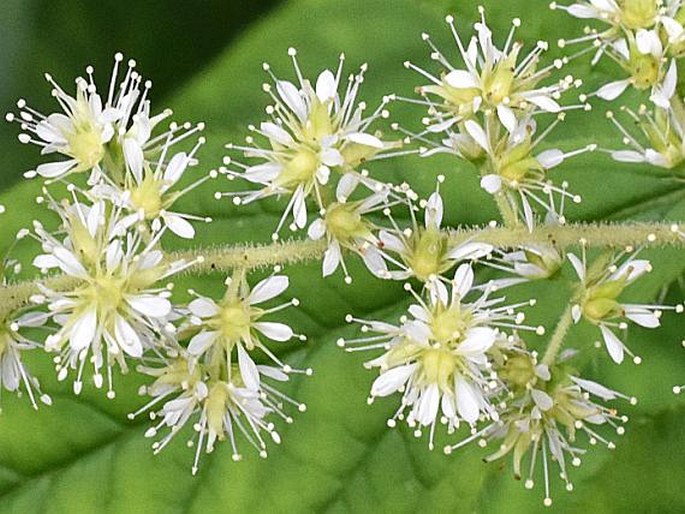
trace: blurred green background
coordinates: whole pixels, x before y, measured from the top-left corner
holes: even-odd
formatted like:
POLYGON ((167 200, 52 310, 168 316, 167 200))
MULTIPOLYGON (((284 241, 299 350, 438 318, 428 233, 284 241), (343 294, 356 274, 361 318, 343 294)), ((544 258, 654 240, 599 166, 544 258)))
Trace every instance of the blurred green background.
MULTIPOLYGON (((286 391, 309 404, 309 410, 282 431, 284 442, 263 462, 245 448, 245 462, 235 465, 225 444, 203 459, 199 477, 190 477, 191 454, 182 436, 155 458, 142 434, 147 420, 128 421, 124 415, 142 404, 135 393, 140 377, 117 377, 118 398, 111 402, 90 387, 75 399, 68 383, 56 383, 49 359, 33 355, 29 362, 56 404, 35 414, 26 401, 3 393, 0 420, 0 514, 57 513, 315 512, 596 513, 685 513, 685 431, 681 430, 685 400, 669 393, 672 385, 684 382, 683 317, 666 317, 664 331, 632 330, 627 343, 645 359, 641 366, 611 364, 603 351, 591 350, 597 334, 587 327, 572 330, 569 345, 585 349, 584 373, 641 400, 638 406, 616 405, 632 418, 615 451, 594 447, 579 470, 572 470, 577 491, 566 493, 560 480, 553 480, 554 508, 544 510, 540 486, 531 492, 513 479, 509 460, 484 466, 480 448, 468 448, 448 459, 438 451, 432 453, 405 428, 388 431, 384 421, 397 405, 397 396, 367 407, 365 400, 374 375, 360 365, 372 355, 347 355, 334 346, 336 338, 354 333, 341 321, 349 311, 371 318, 396 319, 406 306, 400 286, 372 280, 356 265, 353 286, 343 286, 340 277, 321 281, 318 264, 290 268, 292 291, 303 303, 284 320, 311 337, 305 346, 287 345, 279 351, 296 365, 315 367, 315 377, 293 380, 286 391)), ((55 108, 42 75, 47 70, 66 88, 91 63, 103 90, 116 50, 138 61, 138 70, 153 82, 153 112, 172 107, 177 121, 207 121, 208 144, 200 151, 200 172, 219 166, 227 141, 240 141, 247 133, 245 125, 261 121, 267 100, 260 87, 265 78, 260 63, 268 60, 279 77, 294 78, 286 49, 296 45, 304 73, 313 78, 324 68, 336 66, 339 52, 346 51, 348 73, 367 60, 370 65, 361 97, 373 106, 389 91, 410 97, 423 79, 401 67, 406 58, 434 70, 419 34, 427 30, 449 55, 457 55, 443 17, 452 12, 466 38, 477 17, 476 5, 483 4, 500 45, 516 15, 524 20, 518 36, 528 42, 574 36, 584 24, 548 9, 546 0, 453 0, 105 1, 4 0, 0 9, 0 111, 11 110, 19 97, 46 113, 55 108)), ((556 182, 567 178, 585 201, 568 212, 569 220, 685 220, 685 188, 682 181, 644 166, 618 166, 598 152, 568 162, 553 171, 556 182)), ((479 188, 477 173, 470 165, 452 160, 408 158, 373 164, 372 171, 395 181, 408 180, 423 196, 435 188, 435 175, 445 173, 446 220, 451 226, 485 223, 497 215, 490 198, 479 188)), ((267 203, 241 208, 212 200, 212 192, 238 186, 211 182, 182 199, 178 209, 215 217, 213 225, 198 227, 197 244, 254 241, 267 243, 283 204, 267 203)), ((40 162, 37 147, 18 144, 17 127, 0 124, 0 202, 9 209, 0 219, 0 251, 5 249, 18 229, 43 213, 33 202, 39 183, 17 182, 22 172, 40 162)), ((621 143, 604 118, 605 105, 599 104, 591 114, 574 112, 541 146, 570 150, 592 142, 614 149, 621 143)), ((657 269, 633 293, 641 301, 664 293, 668 302, 682 301, 683 252, 648 252, 657 269)), ((551 326, 561 310, 572 275, 567 269, 557 281, 512 291, 512 300, 536 297, 540 301, 529 319, 551 326)), ((581 59, 566 70, 586 80, 586 92, 609 80, 615 70, 605 63, 593 70, 581 59)), ((222 276, 185 277, 178 286, 220 295, 222 276)), ((409 105, 393 105, 393 119, 415 129, 420 126, 421 110, 409 105)), ((543 348, 544 338, 531 338, 533 347, 543 348)), ((26 258, 37 249, 19 249, 26 258)))

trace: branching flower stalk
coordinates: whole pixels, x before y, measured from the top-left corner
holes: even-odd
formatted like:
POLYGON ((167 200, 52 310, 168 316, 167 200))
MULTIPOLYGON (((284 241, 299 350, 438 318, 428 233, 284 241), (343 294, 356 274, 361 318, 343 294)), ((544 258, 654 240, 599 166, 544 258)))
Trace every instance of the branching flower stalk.
POLYGON ((129 418, 148 415, 153 423, 145 433, 157 454, 190 426, 188 444, 195 449, 191 472, 197 473, 203 456, 225 440, 235 462, 244 458, 242 447, 252 447, 261 458, 282 441, 281 428, 307 407, 284 391, 292 376, 313 374, 283 361, 280 344, 315 344, 282 319, 283 311, 300 306, 300 298, 283 298, 289 288, 288 267, 318 261, 323 278, 353 282, 350 259, 359 259, 369 271, 366 281, 401 281, 407 294, 398 319, 365 320, 350 312, 345 321, 359 325, 361 334, 336 341, 346 351, 372 354, 365 366, 376 373, 368 402, 399 400, 388 427, 403 430, 405 424, 433 450, 439 430, 460 440, 443 448, 447 455, 476 440, 482 447, 497 441, 486 462, 511 456, 514 473, 530 488, 542 477, 545 505, 552 505, 550 468, 555 463, 567 490, 573 489, 568 465, 581 465, 582 438, 614 447, 606 429, 623 435, 626 418, 604 402, 635 399, 582 376, 573 358, 591 345, 576 336, 575 325, 586 324, 601 336, 611 361, 619 365, 627 354, 640 361, 623 342, 630 323, 657 330, 663 316, 683 313, 683 304, 628 303, 623 293, 653 268, 640 252, 665 248, 685 249, 685 225, 680 221, 577 222, 572 206, 582 200, 569 182, 556 180, 555 169, 588 152, 609 153, 616 162, 644 163, 675 172, 685 153, 683 103, 675 87, 685 39, 680 2, 579 2, 568 5, 553 3, 552 7, 606 25, 560 45, 590 44, 573 55, 545 62, 546 42, 528 48, 514 36, 522 21, 516 18, 503 42, 488 28, 483 8, 469 40, 458 32, 452 15, 445 18, 456 49, 444 52, 424 33, 432 64, 404 63, 421 77, 416 99, 389 94, 371 109, 362 98, 368 64, 345 76, 346 56, 311 80, 303 74, 296 49, 288 49, 294 71, 291 80, 265 63, 266 120, 251 126, 244 144, 229 143, 221 167, 197 177, 204 123, 163 123, 173 114, 169 109, 154 114, 149 97, 151 83, 143 79, 132 60, 122 70, 123 55, 116 54, 107 92, 99 92, 90 65, 72 93, 45 75, 59 108, 45 115, 21 100, 6 119, 21 126, 20 142, 39 146, 48 161, 25 173, 26 179, 44 181, 40 202, 59 218, 56 230, 40 219, 19 231, 12 245, 33 245, 35 277, 17 281, 9 275, 22 264, 6 257, 0 288, 0 388, 29 396, 33 408, 53 402, 21 358, 26 351, 51 353, 58 381, 72 376, 75 395, 91 385, 113 400, 118 373, 139 372, 150 379, 139 392, 148 398, 129 418), (417 184, 384 182, 373 171, 374 161, 412 155, 427 159, 439 153, 476 166, 483 191, 493 197, 502 219, 474 227, 449 227, 451 198, 446 201, 443 184, 455 177, 440 175, 434 191, 424 198, 414 190, 417 184), (171 252, 164 249, 171 238, 194 239, 197 223, 212 223, 207 215, 179 211, 177 199, 211 182, 215 199, 241 205, 273 197, 285 206, 267 245, 251 241, 171 252), (637 122, 641 134, 631 134, 612 114, 608 114, 630 150, 610 150, 591 143, 551 149, 545 138, 571 116, 582 116, 596 99, 614 99, 631 86, 647 96, 640 108, 623 110, 637 122), (552 331, 536 319, 536 299, 510 302, 507 291, 531 281, 550 284, 566 263, 578 276, 564 301, 561 317, 552 331), (613 58, 623 71, 619 79, 569 102, 569 92, 583 89, 583 79, 560 73, 571 60, 592 52, 613 58), (383 130, 395 100, 425 109, 420 130, 394 122, 383 130), (208 275, 224 282, 223 293, 215 298, 198 286, 180 295, 176 281, 183 276, 208 275), (243 180, 249 187, 226 190, 221 185, 243 180), (282 242, 287 228, 295 235, 282 242), (562 348, 572 340, 579 349, 562 348))

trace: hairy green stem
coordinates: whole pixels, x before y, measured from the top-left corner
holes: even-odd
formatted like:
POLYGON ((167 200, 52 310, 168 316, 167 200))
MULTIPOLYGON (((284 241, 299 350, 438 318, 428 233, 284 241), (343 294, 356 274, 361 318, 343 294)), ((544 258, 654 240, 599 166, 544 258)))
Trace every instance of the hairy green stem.
MULTIPOLYGON (((631 246, 673 247, 685 248, 685 240, 681 231, 666 223, 615 223, 611 224, 575 224, 537 227, 532 232, 523 226, 458 229, 450 232, 450 244, 457 244, 470 241, 489 243, 503 249, 534 245, 554 245, 562 250, 582 243, 589 247, 615 249, 631 246)), ((179 260, 196 261, 187 271, 199 274, 215 272, 229 272, 237 267, 244 267, 247 271, 258 268, 316 260, 321 258, 326 248, 326 241, 295 240, 264 245, 219 246, 170 253, 167 258, 172 261, 179 260)), ((38 280, 28 280, 0 286, 0 319, 28 304, 31 296, 39 293, 38 280)), ((67 290, 74 287, 79 282, 71 277, 57 276, 41 279, 41 283, 53 290, 67 290)))
POLYGON ((553 333, 548 346, 541 362, 550 367, 554 362, 563 344, 566 335, 572 324, 572 318, 571 307, 569 304, 564 311, 553 333))

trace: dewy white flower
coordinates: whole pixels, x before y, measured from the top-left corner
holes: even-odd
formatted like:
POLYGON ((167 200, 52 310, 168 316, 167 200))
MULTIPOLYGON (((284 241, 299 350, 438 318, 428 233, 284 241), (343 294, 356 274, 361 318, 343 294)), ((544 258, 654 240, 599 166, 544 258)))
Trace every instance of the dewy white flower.
POLYGON ((171 124, 169 130, 152 138, 152 130, 173 113, 168 109, 155 116, 150 116, 150 103, 147 97, 152 82, 143 80, 140 74, 135 71, 136 62, 130 59, 123 79, 119 82, 119 67, 124 55, 117 52, 106 98, 101 97, 94 82, 92 65, 86 68, 88 78, 78 77, 76 81, 76 93, 74 98, 67 93, 46 73, 46 78, 53 88, 52 93, 62 108, 63 113, 53 113, 46 116, 28 106, 23 99, 18 101, 19 114, 8 113, 6 117, 7 121, 18 121, 25 132, 19 136, 20 142, 39 144, 44 155, 57 153, 69 158, 39 165, 36 170, 25 173, 28 178, 38 175, 48 179, 59 179, 71 173, 92 171, 91 182, 98 183, 105 177, 111 183, 121 184, 126 174, 131 172, 139 182, 144 179, 144 169, 148 158, 154 159, 163 143, 172 144, 184 139, 194 132, 203 128, 203 123, 196 126, 171 124))
MULTIPOLYGON (((423 34, 423 38, 431 48, 431 58, 444 67, 438 77, 408 61, 404 65, 418 72, 430 81, 430 85, 422 86, 417 90, 427 99, 422 103, 428 107, 431 118, 428 132, 442 132, 456 123, 469 118, 481 110, 494 110, 502 124, 509 130, 515 130, 517 117, 539 111, 557 113, 563 110, 557 101, 561 94, 575 83, 573 79, 560 81, 543 87, 540 82, 548 77, 552 71, 563 66, 562 60, 558 59, 550 65, 540 67, 540 56, 549 46, 541 40, 531 52, 519 59, 523 44, 514 41, 514 35, 521 22, 516 18, 502 50, 498 49, 493 43, 492 33, 485 22, 484 9, 480 6, 481 21, 474 25, 477 35, 472 37, 468 45, 464 44, 455 27, 452 15, 446 18, 459 51, 465 68, 455 67, 433 43, 428 34, 423 34), (440 102, 429 100, 428 95, 439 96, 440 102)), ((417 100, 405 99, 416 104, 417 100)))
POLYGON ((527 226, 531 231, 535 224, 534 204, 542 208, 546 215, 546 222, 551 223, 565 221, 562 216, 565 200, 569 199, 578 204, 581 200, 580 196, 571 194, 567 190, 568 184, 564 182, 561 187, 555 186, 547 177, 548 172, 568 159, 580 154, 593 151, 597 148, 597 144, 591 144, 579 149, 567 152, 557 149, 548 149, 533 156, 533 151, 544 138, 564 117, 560 117, 533 140, 537 130, 537 123, 531 118, 526 118, 519 121, 511 133, 502 135, 488 127, 484 128, 474 120, 468 120, 465 124, 466 130, 488 155, 488 161, 485 169, 491 173, 485 173, 481 180, 481 188, 493 195, 504 193, 514 212, 521 212, 527 226))
POLYGON ((321 217, 312 222, 308 229, 308 237, 314 241, 326 237, 327 245, 322 264, 324 277, 331 275, 338 267, 342 267, 346 282, 351 283, 351 279, 344 262, 342 252, 346 249, 358 254, 363 260, 367 267, 374 275, 385 278, 387 274, 387 267, 384 259, 378 248, 379 241, 373 232, 377 227, 363 216, 385 209, 388 205, 389 188, 378 184, 369 184, 373 189, 367 197, 356 201, 347 201, 361 182, 355 174, 347 174, 340 179, 336 189, 336 202, 327 205, 321 217))
POLYGON ((674 97, 671 102, 671 106, 668 110, 656 107, 652 113, 645 105, 641 105, 636 113, 625 106, 621 110, 627 113, 642 133, 642 137, 634 135, 617 119, 612 111, 607 112, 607 117, 618 129, 623 137, 623 143, 629 146, 629 150, 621 150, 609 151, 612 158, 618 162, 639 163, 648 163, 654 166, 671 169, 677 166, 685 160, 685 107, 679 98, 674 97), (642 143, 646 138, 647 144, 642 143))
POLYGON ((226 145, 231 149, 243 150, 245 156, 262 161, 252 165, 245 165, 226 159, 227 164, 232 163, 242 170, 238 172, 225 168, 220 169, 230 177, 239 177, 264 187, 257 191, 238 193, 217 193, 216 197, 233 196, 236 203, 246 203, 273 195, 287 195, 290 199, 274 234, 275 239, 289 215, 293 218, 292 229, 303 229, 307 224, 307 201, 312 195, 319 209, 324 208, 321 190, 332 179, 331 172, 357 173, 357 169, 369 160, 388 157, 402 143, 382 141, 380 132, 371 132, 370 128, 375 120, 389 116, 385 107, 391 97, 385 97, 381 105, 370 115, 365 116, 366 104, 356 100, 367 66, 363 65, 359 73, 350 76, 343 97, 339 93, 344 57, 342 56, 336 73, 325 69, 318 77, 315 85, 303 77, 296 59, 294 48, 290 50, 299 84, 275 78, 267 64, 263 66, 272 76, 276 89, 266 83, 263 88, 271 97, 274 103, 266 109, 272 120, 263 123, 258 127, 249 127, 252 131, 266 139, 268 146, 260 146, 253 136, 247 138, 248 146, 226 145))
POLYGON ((649 261, 636 258, 638 252, 625 251, 606 262, 598 261, 588 270, 584 246, 581 259, 569 252, 568 257, 581 283, 581 288, 572 308, 573 322, 578 323, 582 319, 586 319, 600 329, 606 348, 613 361, 619 364, 624 360, 624 353, 633 356, 634 363, 639 364, 642 360, 630 351, 615 333, 616 329, 627 330, 626 319, 645 328, 656 328, 660 326, 660 320, 663 310, 674 310, 679 313, 684 311, 682 305, 675 306, 619 303, 618 297, 624 289, 652 269, 649 261))
POLYGON ((165 263, 163 253, 156 248, 156 238, 146 244, 138 233, 133 233, 127 230, 137 219, 136 215, 122 216, 120 210, 101 201, 87 206, 74 198, 73 204, 51 205, 63 219, 60 233, 67 234, 63 241, 46 231, 40 223, 34 222, 36 236, 45 252, 34 259, 33 264, 44 271, 57 269, 71 279, 74 285, 60 292, 41 285, 42 294, 34 300, 47 303, 53 320, 59 325, 59 329, 47 337, 44 348, 49 351, 57 351, 61 354, 56 358, 58 379, 65 380, 70 369, 77 369, 77 376, 73 385, 76 395, 82 390, 84 368, 88 362, 94 369, 93 381, 99 389, 103 384, 102 367, 107 369, 108 397, 112 398, 115 394, 112 388, 112 368, 116 362, 124 373, 127 369, 126 357, 140 358, 147 349, 161 346, 162 331, 172 308, 169 298, 170 290, 154 285, 193 263, 181 262, 165 263))
POLYGON ((184 425, 192 420, 195 435, 187 442, 189 446, 197 446, 191 472, 197 474, 201 452, 212 453, 217 442, 228 438, 231 444, 233 461, 243 459, 238 447, 237 437, 240 433, 258 452, 261 457, 267 458, 267 444, 262 434, 267 434, 277 445, 282 441, 273 423, 265 419, 272 413, 280 417, 288 424, 294 420, 283 411, 284 402, 294 405, 302 412, 306 410, 306 406, 292 399, 267 383, 267 381, 285 382, 290 377, 282 370, 268 366, 256 366, 257 373, 264 378, 256 388, 248 385, 235 365, 228 364, 228 378, 225 369, 220 370, 216 367, 227 365, 227 361, 220 361, 213 364, 200 362, 184 353, 182 348, 178 357, 157 368, 141 367, 141 371, 156 378, 155 382, 149 386, 141 388, 141 394, 149 394, 153 399, 136 412, 129 414, 130 420, 145 411, 151 410, 151 419, 159 421, 144 434, 149 438, 156 437, 164 428, 169 432, 152 445, 155 453, 162 451, 184 425), (162 402, 162 407, 155 411, 151 409, 162 402))
MULTIPOLYGON (((412 226, 402 229, 394 219, 389 208, 385 212, 393 227, 380 230, 378 237, 380 241, 380 255, 389 263, 401 269, 387 272, 387 277, 397 280, 402 280, 413 277, 425 282, 442 274, 447 271, 460 261, 481 259, 491 253, 495 249, 492 245, 475 241, 467 241, 460 244, 451 244, 449 231, 442 229, 444 209, 443 201, 438 188, 426 201, 422 201, 421 206, 424 210, 424 222, 423 226, 417 221, 415 213, 414 194, 410 189, 406 191, 406 201, 412 226)), ((444 181, 444 176, 439 176, 438 183, 444 181)))
POLYGON ((497 412, 489 400, 499 383, 489 374, 492 367, 489 352, 498 339, 507 337, 500 329, 512 328, 542 332, 541 327, 523 326, 524 315, 514 310, 529 303, 502 306, 503 298, 490 299, 488 287, 470 304, 464 300, 474 290, 474 275, 470 265, 462 264, 457 270, 450 284, 451 292, 439 279, 426 284, 427 300, 414 294, 418 303, 409 307, 410 318, 404 317, 398 327, 386 323, 361 320, 348 316, 348 321, 355 321, 362 324, 362 331, 379 334, 348 340, 339 340, 338 344, 350 351, 381 349, 387 350, 383 355, 366 363, 367 368, 379 367, 380 375, 371 386, 371 399, 399 392, 403 394, 400 408, 388 422, 389 426, 395 426, 397 419, 406 419, 408 425, 416 429, 416 435, 420 436, 422 427, 430 427, 429 446, 432 450, 435 427, 440 418, 450 433, 457 428, 462 420, 473 426, 482 416, 497 419, 497 412))
POLYGON ((496 452, 486 458, 485 462, 492 462, 512 453, 515 478, 520 479, 523 473, 522 467, 525 456, 530 452, 530 461, 527 477, 524 484, 527 489, 533 489, 536 468, 542 464, 545 493, 544 504, 549 507, 552 503, 550 480, 550 460, 556 463, 568 491, 574 490, 567 471, 569 461, 575 468, 581 464, 581 457, 587 450, 577 447, 577 433, 581 431, 586 434, 591 445, 600 442, 613 449, 616 445, 597 432, 595 426, 609 425, 614 428, 617 434, 622 435, 625 431, 622 425, 628 419, 594 400, 592 395, 607 402, 618 398, 629 400, 633 405, 637 401, 592 381, 571 375, 561 370, 551 369, 544 365, 532 366, 530 380, 512 392, 513 398, 507 401, 506 407, 500 412, 500 418, 457 444, 444 447, 444 452, 448 454, 476 439, 480 439, 481 447, 495 441, 496 452))
POLYGON ((20 395, 22 387, 28 396, 34 409, 38 408, 37 398, 46 405, 52 405, 52 400, 50 396, 42 393, 38 379, 31 375, 22 360, 22 352, 40 348, 39 344, 21 335, 19 331, 22 327, 33 328, 43 326, 47 320, 47 314, 40 312, 27 312, 11 322, 0 325, 0 390, 4 389, 10 392, 15 392, 20 395))

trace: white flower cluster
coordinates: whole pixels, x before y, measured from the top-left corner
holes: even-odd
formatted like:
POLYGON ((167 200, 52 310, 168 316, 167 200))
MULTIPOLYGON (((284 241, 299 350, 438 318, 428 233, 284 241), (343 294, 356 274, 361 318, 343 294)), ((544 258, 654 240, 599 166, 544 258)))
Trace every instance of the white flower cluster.
MULTIPOLYGON (((561 45, 593 41, 597 57, 607 53, 630 75, 581 98, 581 104, 563 105, 562 96, 583 83, 570 75, 554 78, 571 58, 542 62, 548 44, 540 41, 526 53, 516 37, 518 18, 499 47, 481 9, 473 37, 463 40, 451 15, 446 18, 460 60, 451 60, 424 34, 436 72, 406 61, 405 65, 429 82, 418 87, 419 100, 389 94, 371 111, 360 97, 367 65, 344 77, 345 57, 311 81, 302 74, 295 49, 290 50, 296 81, 278 78, 266 63, 267 121, 251 126, 245 144, 231 145, 220 169, 194 179, 188 177, 204 138, 192 140, 205 124, 170 124, 166 130, 156 130, 172 111, 151 115, 149 82, 142 79, 133 60, 121 74, 122 54, 117 54, 106 96, 98 93, 91 66, 77 81, 73 97, 46 75, 61 111, 44 116, 21 100, 6 120, 21 124, 20 142, 37 144, 50 159, 24 175, 45 182, 39 201, 57 215, 59 225, 36 221, 16 239, 30 238, 41 247, 32 264, 42 275, 16 309, 0 316, 0 388, 29 396, 32 405, 53 403, 21 359, 25 351, 41 349, 51 353, 59 382, 72 375, 75 395, 91 384, 115 398, 114 379, 132 369, 151 379, 139 392, 151 398, 128 418, 148 415, 153 424, 145 433, 158 453, 184 429, 195 452, 191 472, 197 473, 202 454, 214 452, 217 441, 228 440, 234 461, 242 460, 241 445, 247 444, 266 458, 269 444, 282 442, 277 422, 292 423, 291 411, 307 407, 280 390, 294 375, 312 375, 311 368, 297 369, 282 360, 285 343, 308 340, 275 315, 299 304, 299 299, 278 300, 290 286, 280 264, 320 256, 324 278, 340 270, 347 284, 352 281, 348 259, 358 257, 377 280, 403 281, 409 300, 397 322, 347 317, 363 334, 337 340, 347 352, 378 351, 365 365, 376 372, 367 401, 399 395, 399 405, 387 423, 390 428, 405 424, 432 449, 442 439, 468 430, 468 436, 444 448, 448 455, 471 441, 496 445, 486 462, 512 455, 515 476, 531 489, 542 465, 546 505, 551 505, 550 460, 555 463, 568 490, 572 489, 567 466, 581 463, 580 436, 613 447, 605 432, 609 426, 621 435, 626 418, 602 403, 618 399, 635 400, 581 376, 569 363, 575 352, 560 348, 579 323, 596 328, 611 359, 619 365, 627 354, 641 362, 624 344, 628 322, 650 329, 660 327, 663 311, 683 312, 683 305, 629 303, 623 292, 652 269, 649 260, 638 258, 642 249, 615 243, 606 224, 609 251, 588 259, 585 238, 555 238, 569 231, 564 210, 582 199, 551 179, 552 170, 578 155, 598 149, 595 143, 567 149, 547 147, 543 141, 573 110, 588 110, 587 97, 616 98, 629 86, 649 90, 653 108, 624 109, 636 122, 647 145, 609 114, 630 150, 609 151, 615 160, 673 168, 685 161, 685 104, 676 96, 677 60, 685 51, 680 1, 638 0, 579 0, 570 6, 551 5, 579 18, 595 18, 609 27, 561 45), (161 244, 173 236, 191 241, 197 234, 193 221, 211 222, 199 213, 182 212, 177 200, 206 181, 219 177, 246 180, 248 189, 215 193, 215 199, 230 197, 235 205, 285 198, 269 247, 227 252, 222 269, 231 269, 220 299, 204 295, 199 284, 181 301, 172 281, 182 272, 215 270, 198 249, 173 258, 161 244), (475 230, 448 227, 454 199, 445 194, 444 174, 424 198, 408 185, 383 182, 366 169, 375 161, 408 154, 454 156, 478 166, 481 189, 493 196, 503 220, 475 230), (511 288, 531 281, 555 279, 567 262, 578 277, 542 358, 533 348, 547 327, 525 321, 536 299, 509 301, 511 288), (419 132, 390 123, 401 139, 388 139, 379 128, 390 115, 387 104, 397 99, 427 110, 419 132), (250 270, 279 262, 272 273, 251 286, 250 270), (278 242, 286 230, 306 233, 306 241, 278 242), (252 263, 252 251, 274 254, 252 263)), ((661 238, 685 238, 683 228, 675 223, 668 235, 661 238)))
POLYGON ((73 373, 73 392, 80 395, 86 383, 105 389, 110 400, 116 396, 114 385, 117 372, 139 371, 155 377, 154 383, 142 390, 153 397, 139 412, 151 410, 151 418, 160 421, 146 433, 151 438, 164 426, 171 432, 152 446, 159 452, 190 419, 199 437, 193 469, 196 473, 201 450, 212 451, 217 440, 230 439, 234 458, 239 459, 237 438, 240 434, 265 457, 264 432, 277 442, 281 441, 271 418, 280 417, 291 423, 283 404, 293 404, 302 411, 305 407, 268 383, 286 381, 292 373, 311 374, 311 370, 296 370, 281 361, 267 346, 267 341, 285 342, 295 336, 288 325, 261 319, 297 302, 267 308, 259 305, 280 296, 288 286, 287 276, 278 275, 265 279, 250 290, 242 267, 227 284, 227 293, 220 302, 199 295, 188 304, 174 301, 172 277, 205 261, 201 253, 187 259, 172 259, 160 245, 167 232, 185 239, 195 238, 192 220, 212 221, 202 216, 171 210, 178 199, 217 173, 188 182, 185 171, 197 164, 196 154, 204 137, 182 150, 185 141, 205 126, 171 123, 166 131, 153 132, 172 111, 150 116, 149 84, 135 70, 136 63, 130 60, 121 82, 119 68, 123 56, 117 53, 106 99, 99 95, 90 66, 86 78, 77 78, 74 98, 47 76, 62 112, 43 115, 19 101, 19 114, 7 114, 7 120, 21 123, 20 141, 39 145, 52 160, 25 174, 28 179, 44 178, 43 194, 36 200, 58 215, 58 229, 49 231, 42 222, 35 220, 32 231, 22 229, 17 239, 33 238, 41 247, 32 264, 44 275, 25 308, 2 322, 0 333, 0 387, 13 392, 26 391, 33 405, 53 403, 21 361, 24 351, 40 348, 52 354, 59 382, 73 373), (257 365, 252 356, 259 351, 272 358, 273 365, 257 365))

